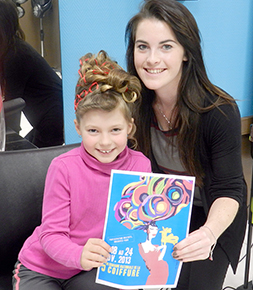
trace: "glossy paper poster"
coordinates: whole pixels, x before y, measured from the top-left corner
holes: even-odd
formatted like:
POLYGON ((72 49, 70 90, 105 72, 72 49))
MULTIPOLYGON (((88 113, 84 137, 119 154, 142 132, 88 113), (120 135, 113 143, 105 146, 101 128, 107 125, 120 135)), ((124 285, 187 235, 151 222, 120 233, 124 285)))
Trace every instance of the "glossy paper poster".
POLYGON ((172 258, 172 251, 175 244, 185 238, 188 234, 195 183, 195 177, 123 171, 112 170, 106 217, 103 238, 113 249, 108 262, 98 269, 96 282, 114 287, 123 289, 167 287, 175 287, 177 283, 181 268, 182 263, 172 258))

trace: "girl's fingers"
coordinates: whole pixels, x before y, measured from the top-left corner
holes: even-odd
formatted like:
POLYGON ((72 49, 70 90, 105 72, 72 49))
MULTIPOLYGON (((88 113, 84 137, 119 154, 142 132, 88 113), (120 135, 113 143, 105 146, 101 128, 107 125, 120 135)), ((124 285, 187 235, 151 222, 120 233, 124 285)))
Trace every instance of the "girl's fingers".
POLYGON ((110 252, 111 248, 110 247, 107 243, 100 239, 89 239, 83 248, 81 259, 81 266, 82 266, 84 270, 90 270, 91 268, 103 266, 102 265, 107 262, 107 260, 110 256, 110 252))

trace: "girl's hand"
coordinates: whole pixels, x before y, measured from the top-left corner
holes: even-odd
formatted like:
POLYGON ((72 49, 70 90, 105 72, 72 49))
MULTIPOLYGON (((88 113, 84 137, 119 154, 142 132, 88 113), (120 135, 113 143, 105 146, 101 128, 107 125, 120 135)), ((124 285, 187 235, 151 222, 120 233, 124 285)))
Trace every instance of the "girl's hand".
POLYGON ((174 247, 173 251, 172 256, 176 259, 183 262, 189 262, 199 260, 203 260, 207 259, 210 255, 211 249, 213 245, 214 245, 216 241, 209 229, 203 226, 199 229, 189 234, 189 236, 180 242, 174 247))
POLYGON ((106 242, 101 239, 94 238, 90 238, 87 242, 83 248, 82 254, 81 257, 81 265, 84 270, 90 270, 93 268, 99 267, 106 263, 108 258, 110 257, 110 252, 111 248, 110 247, 106 242))

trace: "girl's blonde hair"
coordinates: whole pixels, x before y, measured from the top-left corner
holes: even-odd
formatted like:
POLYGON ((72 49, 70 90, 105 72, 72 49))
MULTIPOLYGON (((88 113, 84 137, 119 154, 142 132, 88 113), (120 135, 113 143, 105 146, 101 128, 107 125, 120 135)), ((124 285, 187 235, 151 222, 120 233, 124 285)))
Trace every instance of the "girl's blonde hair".
MULTIPOLYGON (((79 123, 84 114, 89 111, 94 109, 107 111, 110 112, 116 108, 120 108, 127 122, 132 123, 133 110, 135 101, 140 97, 141 84, 138 78, 129 74, 114 61, 111 60, 105 51, 102 50, 96 55, 89 53, 82 57, 80 60, 79 78, 76 87, 76 94, 74 103, 77 122, 79 123)), ((133 137, 137 128, 134 123, 132 130, 127 138, 133 141, 133 147, 136 147, 137 143, 136 139, 133 137)))

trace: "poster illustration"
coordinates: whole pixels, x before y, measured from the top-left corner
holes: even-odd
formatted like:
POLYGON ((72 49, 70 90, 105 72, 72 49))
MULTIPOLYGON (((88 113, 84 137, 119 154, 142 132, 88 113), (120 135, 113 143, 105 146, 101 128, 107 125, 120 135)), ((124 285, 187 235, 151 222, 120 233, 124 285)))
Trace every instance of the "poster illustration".
POLYGON ((146 173, 112 170, 103 238, 111 247, 112 251, 107 263, 100 267, 97 272, 96 282, 102 284, 121 289, 129 289, 171 287, 176 287, 182 264, 183 263, 176 260, 172 257, 173 246, 188 235, 195 183, 195 177, 152 173, 146 173))

